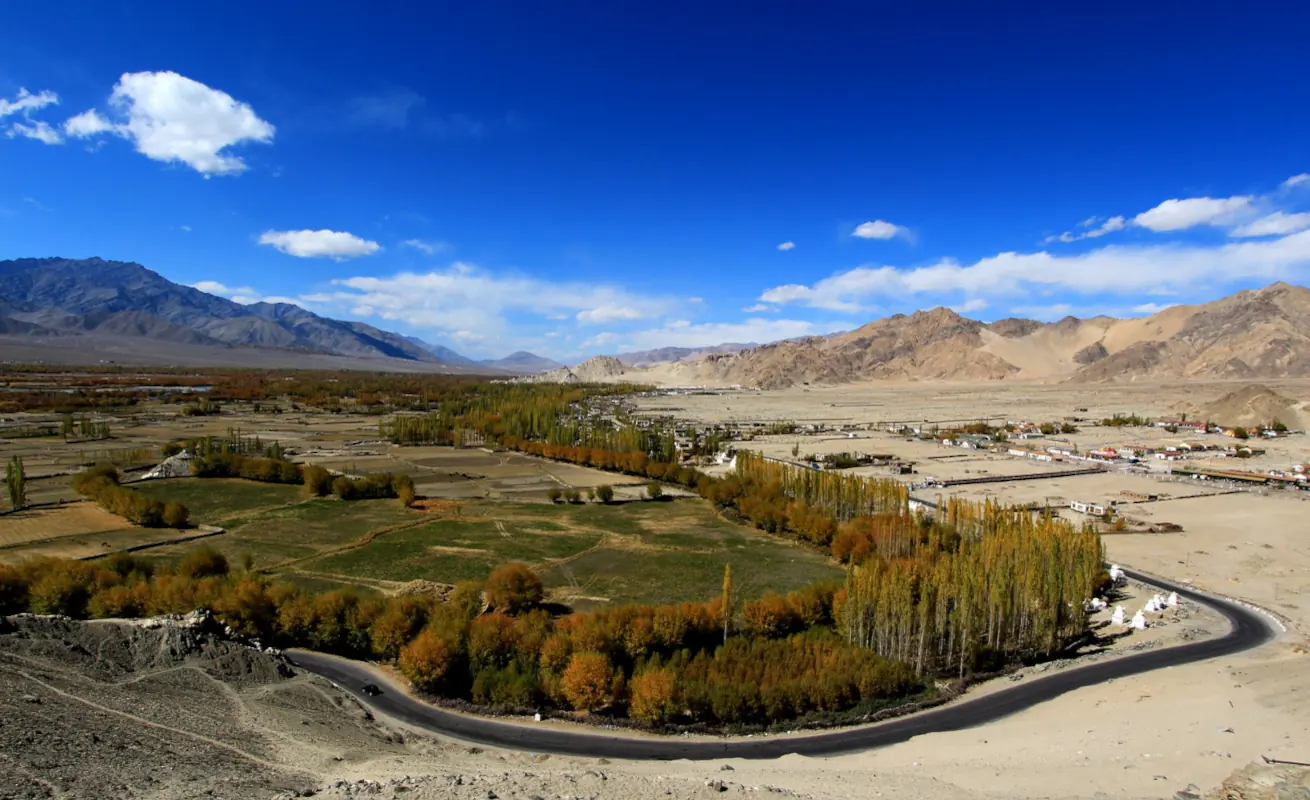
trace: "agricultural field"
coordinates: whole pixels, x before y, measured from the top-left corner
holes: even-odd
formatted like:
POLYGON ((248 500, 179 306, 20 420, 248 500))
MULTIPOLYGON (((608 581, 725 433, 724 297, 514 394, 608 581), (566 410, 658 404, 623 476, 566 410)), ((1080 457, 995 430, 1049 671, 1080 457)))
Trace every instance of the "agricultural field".
POLYGON ((89 502, 82 501, 63 505, 32 508, 0 516, 0 562, 11 563, 35 557, 84 558, 195 535, 195 531, 179 531, 171 529, 149 529, 137 527, 89 502))
POLYGON ((787 591, 818 580, 839 579, 842 573, 824 556, 720 518, 706 501, 688 498, 656 502, 630 502, 611 505, 557 505, 478 502, 462 505, 444 518, 379 537, 366 547, 316 558, 297 566, 305 572, 344 581, 399 582, 421 579, 444 583, 484 578, 496 564, 522 559, 540 570, 553 600, 579 608, 628 603, 663 603, 712 598, 721 586, 724 564, 733 563, 740 591, 751 597, 769 590, 787 591))

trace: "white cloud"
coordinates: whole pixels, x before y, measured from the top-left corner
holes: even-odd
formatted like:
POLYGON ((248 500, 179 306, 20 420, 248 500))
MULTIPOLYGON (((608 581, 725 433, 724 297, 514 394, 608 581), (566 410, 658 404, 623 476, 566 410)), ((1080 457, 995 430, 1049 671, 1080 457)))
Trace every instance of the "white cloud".
POLYGON ((619 334, 612 332, 601 332, 584 340, 580 345, 584 348, 601 348, 612 344, 619 339, 619 334))
POLYGON ((240 304, 247 305, 261 301, 272 302, 295 302, 287 298, 265 298, 256 290, 248 286, 236 287, 231 287, 217 281, 205 280, 190 285, 197 290, 229 299, 240 304))
POLYGON ((1093 217, 1079 223, 1079 227, 1087 229, 1080 233, 1066 232, 1057 235, 1049 236, 1044 239, 1044 243, 1062 242, 1067 243, 1092 238, 1098 238, 1107 234, 1121 230, 1126 227, 1126 219, 1122 216, 1114 216, 1102 221, 1099 217, 1093 217))
POLYGON ((1291 214, 1277 211, 1266 216, 1238 227, 1229 232, 1230 236, 1237 238, 1260 237, 1264 236, 1285 235, 1310 228, 1310 212, 1296 213, 1291 214))
POLYGON ((615 321, 640 319, 646 316, 643 312, 635 308, 613 305, 603 305, 598 307, 584 310, 576 314, 576 319, 582 324, 601 324, 615 321))
POLYGON ((817 323, 799 320, 751 318, 739 323, 705 323, 680 326, 667 325, 623 334, 617 338, 622 340, 624 350, 644 350, 667 346, 688 347, 706 347, 730 342, 747 343, 765 343, 802 337, 827 334, 849 327, 846 323, 817 323))
POLYGON ((1310 184, 1310 173, 1303 173, 1288 178, 1282 183, 1282 187, 1287 188, 1291 188, 1302 185, 1310 184))
POLYGON ((207 177, 213 175, 237 174, 249 168, 242 159, 225 151, 229 148, 247 142, 271 143, 275 132, 274 126, 258 117, 249 105, 236 100, 226 93, 173 72, 124 73, 110 95, 109 103, 119 121, 111 121, 92 109, 65 121, 65 133, 76 138, 86 138, 110 131, 133 142, 138 152, 153 160, 184 163, 207 177))
POLYGON ((793 241, 786 241, 777 245, 777 250, 782 251, 789 251, 795 249, 796 245, 793 241))
POLYGON ((26 138, 36 140, 51 145, 60 144, 63 140, 58 131, 43 121, 31 121, 30 113, 52 105, 58 105, 58 95, 50 91, 43 91, 33 94, 21 87, 12 101, 0 97, 0 119, 17 115, 24 121, 12 123, 6 132, 8 138, 26 138))
POLYGON ((420 251, 429 256, 449 251, 451 248, 448 243, 439 241, 428 241, 417 239, 409 239, 402 242, 402 245, 407 246, 420 251))
POLYGON ((1228 243, 1211 247, 1175 245, 1135 246, 1108 246, 1077 255, 1057 256, 1044 251, 1033 253, 1004 252, 964 266, 950 260, 919 268, 861 267, 825 278, 812 285, 793 284, 775 287, 764 292, 759 299, 768 303, 802 303, 809 306, 842 311, 859 311, 873 299, 902 299, 909 295, 962 293, 970 297, 997 297, 1044 291, 1066 291, 1081 294, 1141 295, 1145 293, 1164 294, 1192 290, 1205 285, 1227 285, 1246 279, 1266 280, 1302 276, 1310 270, 1310 230, 1277 239, 1228 243))
POLYGON ((770 313, 778 311, 775 307, 761 303, 742 308, 743 313, 770 313))
POLYGON ((115 125, 103 117, 96 110, 91 109, 68 119, 64 122, 63 127, 65 134, 74 138, 88 138, 101 133, 115 131, 115 125))
POLYGON ((506 316, 527 313, 544 319, 571 320, 586 324, 652 318, 668 313, 680 305, 676 299, 647 293, 637 294, 615 286, 585 282, 574 283, 542 280, 527 276, 497 275, 459 261, 446 269, 420 273, 406 272, 386 277, 360 276, 332 281, 339 289, 331 293, 329 306, 347 309, 366 305, 373 311, 370 315, 416 327, 447 331, 466 330, 489 336, 503 336, 512 326, 506 316))
POLYGON ((971 298, 961 303, 951 306, 951 309, 957 313, 964 314, 985 309, 989 307, 989 302, 981 298, 971 298))
POLYGON ((37 121, 31 124, 19 123, 13 123, 7 133, 8 138, 22 137, 40 141, 49 145, 62 144, 63 138, 59 132, 44 121, 37 121))
POLYGON ((1243 215, 1251 212, 1255 198, 1251 196, 1235 196, 1226 198, 1214 198, 1206 197, 1166 200, 1155 207, 1134 217, 1135 224, 1157 232, 1167 232, 1181 230, 1205 224, 1217 226, 1231 224, 1243 215))
POLYGON ((39 110, 51 105, 57 105, 59 101, 56 93, 49 91, 43 91, 33 94, 24 88, 20 88, 13 101, 0 98, 0 118, 18 114, 26 118, 32 111, 39 110))
POLYGON ((1066 302, 1042 306, 1012 306, 1009 311, 1014 315, 1045 322, 1058 320, 1070 315, 1074 307, 1066 302))
POLYGON ((258 240, 260 244, 269 245, 286 254, 303 258, 330 258, 340 261, 362 256, 371 255, 381 250, 380 245, 376 242, 363 239, 350 233, 325 230, 275 231, 270 230, 261 235, 258 240))
POLYGON ((1137 305, 1132 307, 1131 310, 1134 314, 1145 315, 1153 315, 1169 308, 1174 304, 1160 304, 1152 302, 1137 305))
POLYGON ((859 224, 853 232, 852 236, 864 239, 888 240, 900 235, 908 235, 908 229, 883 220, 875 220, 859 224))

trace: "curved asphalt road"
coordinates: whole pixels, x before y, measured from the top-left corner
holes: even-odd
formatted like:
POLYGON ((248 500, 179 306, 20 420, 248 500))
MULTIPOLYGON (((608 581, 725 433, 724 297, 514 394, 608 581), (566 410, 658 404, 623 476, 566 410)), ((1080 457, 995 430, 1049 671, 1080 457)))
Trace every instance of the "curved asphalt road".
POLYGON ((614 736, 603 733, 509 723, 446 711, 392 690, 377 696, 365 696, 359 688, 378 679, 360 662, 299 650, 288 653, 294 665, 328 678, 357 697, 363 704, 398 720, 454 738, 504 748, 575 756, 641 759, 775 758, 789 753, 822 756, 865 750, 901 742, 922 734, 963 729, 997 720, 1072 690, 1147 671, 1201 661, 1254 648, 1272 639, 1275 631, 1261 614, 1235 603, 1157 578, 1130 571, 1126 575, 1214 609, 1231 623, 1231 631, 1221 637, 1119 657, 1057 672, 978 697, 879 723, 801 736, 736 737, 719 740, 614 736))

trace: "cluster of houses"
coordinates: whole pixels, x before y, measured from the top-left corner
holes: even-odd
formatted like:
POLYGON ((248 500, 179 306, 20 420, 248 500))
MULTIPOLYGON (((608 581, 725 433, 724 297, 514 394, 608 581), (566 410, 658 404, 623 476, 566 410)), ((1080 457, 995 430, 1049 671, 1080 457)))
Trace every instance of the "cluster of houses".
POLYGON ((1174 461, 1202 454, 1209 456, 1247 458, 1264 454, 1266 450, 1246 444, 1221 445, 1198 441, 1189 441, 1167 445, 1125 444, 1117 446, 1105 446, 1082 451, 1072 442, 1050 439, 1040 443, 1013 441, 998 443, 988 436, 979 434, 961 434, 940 440, 943 446, 992 451, 1043 462, 1076 461, 1107 463, 1136 463, 1152 458, 1167 461, 1174 461))

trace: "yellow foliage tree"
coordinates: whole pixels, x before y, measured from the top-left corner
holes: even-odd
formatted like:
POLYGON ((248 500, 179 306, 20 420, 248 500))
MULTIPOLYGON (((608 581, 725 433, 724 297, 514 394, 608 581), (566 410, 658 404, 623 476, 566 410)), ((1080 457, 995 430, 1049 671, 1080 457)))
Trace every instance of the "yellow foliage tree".
POLYGON ((574 654, 562 677, 562 690, 569 702, 575 709, 589 713, 603 707, 611 702, 611 692, 614 680, 613 670, 607 657, 602 654, 594 652, 582 652, 574 654))

